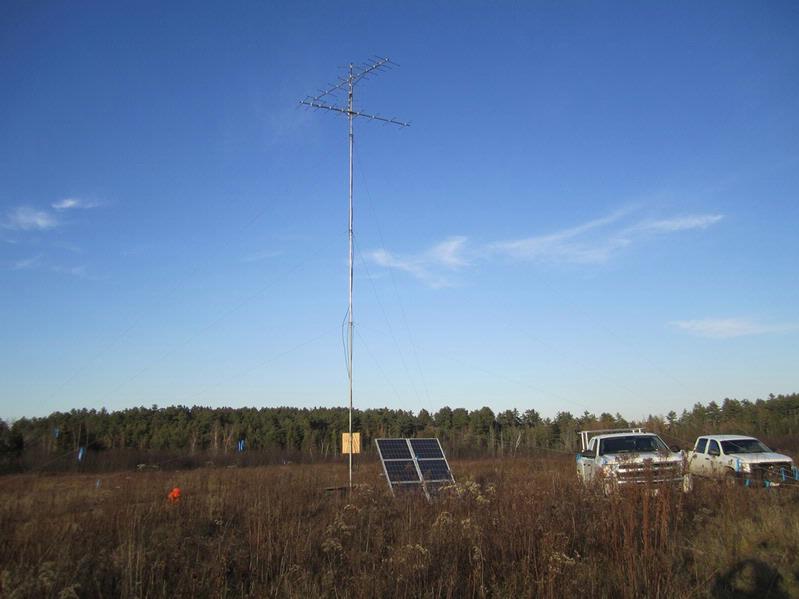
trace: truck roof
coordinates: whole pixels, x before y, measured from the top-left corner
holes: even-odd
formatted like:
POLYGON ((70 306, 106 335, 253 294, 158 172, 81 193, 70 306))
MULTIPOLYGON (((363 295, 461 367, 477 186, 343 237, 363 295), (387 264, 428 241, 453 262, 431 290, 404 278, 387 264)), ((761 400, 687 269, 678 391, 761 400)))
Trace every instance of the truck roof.
POLYGON ((720 441, 727 440, 755 439, 757 438, 746 435, 724 434, 716 434, 712 435, 701 435, 697 438, 704 438, 716 440, 720 441))
POLYGON ((621 437, 633 435, 646 435, 653 436, 653 434, 645 432, 642 427, 630 427, 626 428, 604 429, 595 429, 578 431, 581 442, 581 446, 583 451, 587 449, 592 439, 600 439, 616 437, 621 437))
POLYGON ((620 433, 610 433, 597 435, 591 438, 603 439, 608 438, 612 438, 632 436, 656 436, 656 433, 646 432, 622 432, 620 433))

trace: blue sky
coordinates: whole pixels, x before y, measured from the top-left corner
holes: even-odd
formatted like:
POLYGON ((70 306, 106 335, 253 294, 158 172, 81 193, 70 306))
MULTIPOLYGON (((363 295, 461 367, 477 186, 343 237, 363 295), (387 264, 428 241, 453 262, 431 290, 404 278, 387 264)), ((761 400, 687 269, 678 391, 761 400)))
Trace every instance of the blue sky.
POLYGON ((329 406, 346 404, 346 374, 340 327, 346 311, 346 119, 296 106, 298 100, 336 79, 345 64, 387 55, 402 66, 357 86, 357 107, 412 122, 407 130, 356 120, 355 406, 438 410, 442 405, 582 412, 618 412, 634 418, 729 397, 748 398, 798 391, 799 317, 796 309, 799 201, 799 5, 791 2, 621 3, 316 3, 4 3, 0 9, 0 398, 0 417, 13 418, 78 407, 117 409, 136 405, 329 406))

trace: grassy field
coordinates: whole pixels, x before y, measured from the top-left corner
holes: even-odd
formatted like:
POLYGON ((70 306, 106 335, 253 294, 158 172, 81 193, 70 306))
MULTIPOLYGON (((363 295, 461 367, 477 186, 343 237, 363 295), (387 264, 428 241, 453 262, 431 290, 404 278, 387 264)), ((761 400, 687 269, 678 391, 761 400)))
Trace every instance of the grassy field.
POLYGON ((359 486, 351 495, 326 492, 325 487, 344 483, 345 465, 293 465, 250 468, 209 468, 172 472, 127 472, 108 475, 28 475, 0 478, 0 597, 484 597, 799 597, 799 489, 728 488, 714 483, 698 485, 692 494, 634 492, 608 498, 596 489, 583 489, 575 479, 573 459, 527 459, 453 462, 458 483, 430 504, 418 497, 391 498, 374 462, 361 463, 355 476, 359 486), (166 496, 175 485, 182 489, 182 500, 172 505, 166 496))

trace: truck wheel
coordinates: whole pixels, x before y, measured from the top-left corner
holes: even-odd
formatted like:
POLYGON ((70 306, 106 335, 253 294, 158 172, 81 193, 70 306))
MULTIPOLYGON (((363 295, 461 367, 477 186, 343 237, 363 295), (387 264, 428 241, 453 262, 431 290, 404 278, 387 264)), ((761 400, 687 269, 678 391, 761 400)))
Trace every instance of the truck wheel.
POLYGON ((723 478, 723 482, 725 486, 729 487, 733 487, 738 485, 738 478, 735 473, 735 472, 728 470, 725 474, 723 478))

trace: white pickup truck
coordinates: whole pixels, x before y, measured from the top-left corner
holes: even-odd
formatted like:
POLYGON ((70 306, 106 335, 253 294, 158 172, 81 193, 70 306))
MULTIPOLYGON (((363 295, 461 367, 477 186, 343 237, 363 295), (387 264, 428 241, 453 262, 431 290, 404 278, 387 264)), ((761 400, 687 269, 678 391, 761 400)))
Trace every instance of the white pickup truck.
POLYGON ((756 438, 740 435, 705 435, 697 438, 693 450, 688 452, 689 471, 698 476, 722 479, 733 485, 742 480, 746 486, 754 484, 761 486, 775 486, 788 480, 799 480, 799 474, 792 459, 788 456, 774 452, 756 438))
POLYGON ((686 472, 683 452, 676 448, 669 448, 657 434, 645 432, 640 428, 580 431, 582 451, 576 455, 578 477, 586 484, 596 479, 602 480, 606 493, 620 486, 642 484, 670 484, 681 487, 685 492, 691 489, 690 473, 686 472))

